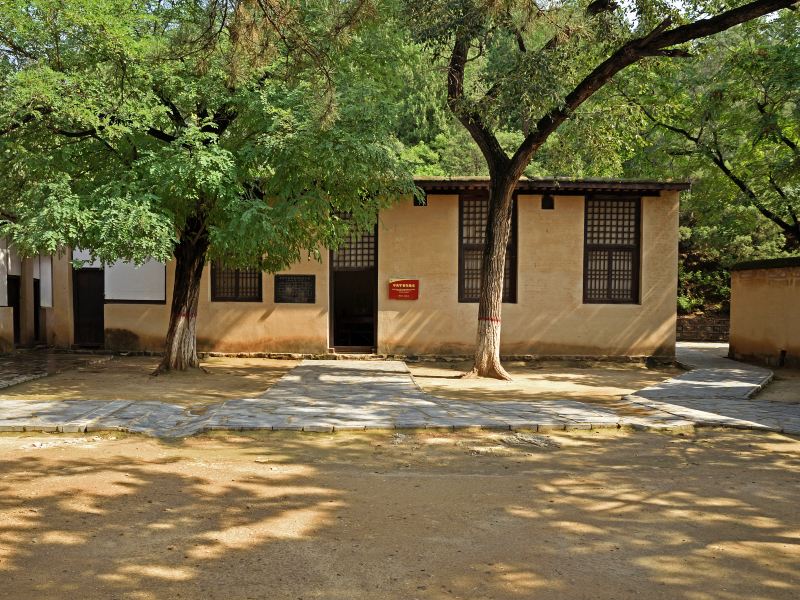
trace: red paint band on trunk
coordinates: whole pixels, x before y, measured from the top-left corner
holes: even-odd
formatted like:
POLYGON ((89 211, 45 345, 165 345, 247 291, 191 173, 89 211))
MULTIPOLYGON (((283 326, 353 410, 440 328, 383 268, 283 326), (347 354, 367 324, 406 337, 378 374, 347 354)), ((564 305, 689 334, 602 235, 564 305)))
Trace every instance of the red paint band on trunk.
POLYGON ((480 321, 486 321, 490 322, 499 323, 501 322, 501 319, 492 317, 478 317, 479 322, 480 321))

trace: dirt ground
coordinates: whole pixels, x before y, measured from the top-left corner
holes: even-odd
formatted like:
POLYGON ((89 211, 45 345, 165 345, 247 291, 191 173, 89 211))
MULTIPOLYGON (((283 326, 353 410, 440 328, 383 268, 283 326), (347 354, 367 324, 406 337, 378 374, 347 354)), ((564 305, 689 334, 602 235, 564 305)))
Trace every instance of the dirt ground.
POLYGON ((542 363, 534 366, 511 362, 504 365, 512 377, 513 381, 500 381, 488 379, 463 379, 459 376, 471 367, 471 363, 410 363, 409 367, 417 383, 424 391, 440 397, 461 400, 473 399, 486 401, 574 399, 578 401, 598 403, 613 407, 621 396, 660 382, 683 372, 678 368, 667 367, 651 369, 639 364, 605 363, 584 363, 574 367, 563 361, 542 363))
MULTIPOLYGON (((109 361, 82 367, 1 390, 0 397, 11 399, 40 400, 156 400, 194 407, 217 403, 227 399, 260 396, 298 361, 217 357, 205 359, 202 364, 207 372, 198 371, 150 376, 159 359, 148 357, 114 357, 109 361)), ((662 381, 682 371, 672 368, 649 369, 641 365, 604 363, 573 366, 564 362, 545 363, 532 367, 519 362, 506 365, 515 380, 510 382, 491 380, 462 380, 459 376, 471 366, 466 363, 409 363, 412 374, 422 389, 436 396, 462 400, 534 400, 568 398, 613 406, 620 396, 662 381)))
POLYGON ((303 434, 224 435, 194 438, 172 445, 135 437, 0 436, 0 598, 27 599, 85 598, 90 600, 217 599, 547 599, 781 600, 797 598, 800 576, 800 440, 774 434, 733 431, 675 435, 615 431, 549 435, 499 433, 303 434))
POLYGON ((154 357, 114 357, 108 361, 75 369, 1 390, 0 394, 3 398, 41 400, 67 400, 76 399, 99 400, 155 400, 189 406, 217 403, 227 399, 260 396, 286 372, 296 365, 298 361, 218 357, 204 359, 201 364, 206 371, 173 372, 155 377, 150 376, 160 359, 154 357))
POLYGON ((775 368, 774 370, 774 377, 772 381, 757 397, 759 400, 763 400, 796 404, 800 404, 800 369, 788 369, 786 368, 780 369, 775 368))

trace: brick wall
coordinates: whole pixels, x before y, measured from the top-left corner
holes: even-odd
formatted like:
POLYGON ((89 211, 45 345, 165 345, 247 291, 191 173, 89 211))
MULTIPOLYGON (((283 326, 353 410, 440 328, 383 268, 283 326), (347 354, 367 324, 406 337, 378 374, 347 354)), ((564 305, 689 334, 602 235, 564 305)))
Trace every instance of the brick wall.
POLYGON ((690 315, 679 315, 677 321, 677 341, 697 341, 720 342, 727 342, 729 338, 730 321, 728 315, 698 313, 690 315))

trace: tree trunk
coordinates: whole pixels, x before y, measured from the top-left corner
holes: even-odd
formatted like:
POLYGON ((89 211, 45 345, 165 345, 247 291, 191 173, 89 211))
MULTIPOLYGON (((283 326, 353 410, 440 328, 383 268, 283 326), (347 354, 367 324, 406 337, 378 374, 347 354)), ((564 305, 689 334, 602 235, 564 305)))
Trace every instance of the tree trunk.
POLYGON ((209 245, 208 232, 201 218, 191 217, 187 222, 175 250, 176 265, 169 326, 166 339, 164 356, 154 374, 172 370, 185 370, 199 367, 196 342, 196 324, 200 285, 207 250, 209 245))
POLYGON ((512 195, 517 180, 502 178, 498 181, 492 181, 490 185, 488 214, 485 245, 482 257, 481 276, 478 316, 477 342, 473 369, 468 373, 466 377, 487 377, 508 380, 512 379, 502 366, 500 359, 501 319, 506 251, 510 235, 512 212, 512 195))

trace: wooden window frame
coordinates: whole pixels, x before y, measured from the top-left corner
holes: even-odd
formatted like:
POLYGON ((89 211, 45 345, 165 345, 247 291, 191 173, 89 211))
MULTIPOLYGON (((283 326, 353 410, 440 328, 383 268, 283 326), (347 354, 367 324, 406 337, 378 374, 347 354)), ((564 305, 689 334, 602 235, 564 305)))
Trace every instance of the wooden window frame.
MULTIPOLYGON (((509 280, 508 296, 504 293, 502 304, 517 304, 518 276, 518 220, 517 193, 512 196, 512 217, 511 228, 506 256, 510 264, 509 269, 511 276, 509 280)), ((464 253, 465 247, 463 235, 464 199, 482 198, 488 203, 488 194, 459 194, 458 227, 458 303, 479 303, 479 298, 467 297, 465 289, 465 276, 464 253)), ((484 244, 468 244, 470 250, 483 249, 484 244)))
POLYGON ((228 269, 220 265, 216 261, 212 261, 210 266, 211 276, 211 302, 234 302, 257 303, 263 302, 263 273, 259 271, 257 298, 252 296, 242 297, 240 291, 240 281, 241 269, 228 269), (223 295, 217 292, 217 269, 224 269, 234 271, 236 274, 234 287, 235 291, 233 296, 223 295))
POLYGON ((641 288, 642 218, 642 197, 638 195, 610 194, 593 194, 585 196, 584 204, 584 230, 583 269, 582 280, 584 304, 621 304, 633 305, 640 304, 641 288), (635 244, 592 244, 588 242, 589 212, 589 205, 591 200, 616 201, 634 201, 634 220, 635 244), (610 297, 613 271, 609 263, 607 275, 606 298, 588 298, 588 289, 589 253, 596 250, 612 251, 617 250, 630 250, 632 255, 631 280, 632 299, 615 299, 610 297))
POLYGON ((275 274, 273 284, 274 282, 274 304, 316 304, 316 276, 313 274, 275 274), (311 288, 311 300, 291 300, 281 299, 279 295, 279 282, 285 278, 306 278, 310 280, 311 288))

